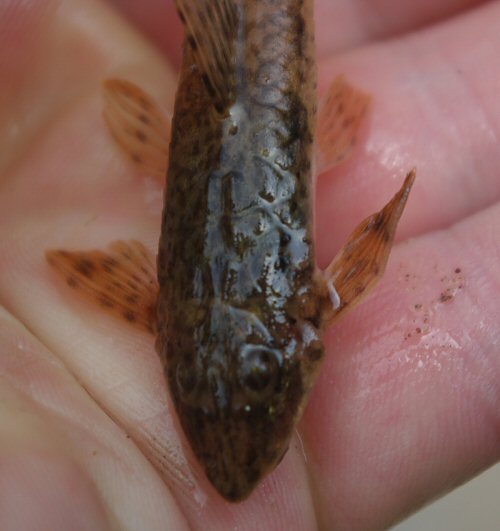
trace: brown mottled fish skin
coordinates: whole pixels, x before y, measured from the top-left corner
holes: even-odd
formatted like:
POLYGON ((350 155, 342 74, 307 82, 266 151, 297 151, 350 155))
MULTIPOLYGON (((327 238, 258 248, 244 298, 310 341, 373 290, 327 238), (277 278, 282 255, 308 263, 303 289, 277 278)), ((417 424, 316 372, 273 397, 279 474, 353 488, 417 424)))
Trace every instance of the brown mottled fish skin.
POLYGON ((311 0, 235 0, 237 17, 233 28, 228 28, 235 69, 227 74, 227 93, 218 99, 202 74, 188 37, 172 126, 172 139, 158 260, 159 295, 157 348, 163 361, 172 397, 185 434, 211 482, 224 497, 233 501, 245 499, 266 473, 274 469, 286 451, 294 426, 301 413, 324 351, 320 336, 321 319, 318 293, 324 294, 324 281, 316 271, 312 229, 312 146, 316 107, 312 4, 311 0))

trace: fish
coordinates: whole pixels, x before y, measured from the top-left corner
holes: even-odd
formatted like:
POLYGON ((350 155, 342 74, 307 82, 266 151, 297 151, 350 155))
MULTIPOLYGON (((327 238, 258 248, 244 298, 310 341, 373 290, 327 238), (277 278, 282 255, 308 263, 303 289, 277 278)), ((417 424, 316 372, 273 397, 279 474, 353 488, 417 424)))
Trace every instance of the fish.
POLYGON ((365 298, 384 273, 397 227, 417 173, 412 169, 393 198, 379 211, 362 221, 326 269, 320 270, 316 263, 314 240, 314 177, 352 157, 371 105, 371 96, 353 86, 340 74, 318 104, 316 74, 312 0, 176 0, 176 6, 185 30, 182 68, 171 122, 157 103, 131 80, 111 79, 104 82, 105 105, 104 118, 116 142, 141 172, 166 180, 160 238, 157 259, 138 241, 114 241, 107 250, 74 251, 55 249, 46 252, 47 261, 71 288, 112 314, 156 336, 156 347, 178 418, 188 444, 213 487, 229 502, 245 500, 268 473, 275 469, 287 451, 292 434, 302 415, 325 355, 322 332, 365 298))

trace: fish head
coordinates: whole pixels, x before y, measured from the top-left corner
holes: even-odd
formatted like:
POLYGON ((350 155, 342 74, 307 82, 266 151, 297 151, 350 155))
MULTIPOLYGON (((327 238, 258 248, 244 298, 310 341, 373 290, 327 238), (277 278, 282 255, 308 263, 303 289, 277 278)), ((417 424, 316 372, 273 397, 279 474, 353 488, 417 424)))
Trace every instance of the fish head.
POLYGON ((207 476, 216 489, 228 500, 237 501, 245 499, 265 475, 276 467, 286 452, 296 423, 300 416, 319 361, 323 353, 323 346, 314 327, 306 323, 287 323, 272 332, 266 328, 253 312, 231 309, 212 315, 209 335, 206 330, 198 336, 206 339, 194 344, 194 355, 188 365, 178 364, 174 375, 169 379, 180 420, 192 448, 205 470, 207 476))

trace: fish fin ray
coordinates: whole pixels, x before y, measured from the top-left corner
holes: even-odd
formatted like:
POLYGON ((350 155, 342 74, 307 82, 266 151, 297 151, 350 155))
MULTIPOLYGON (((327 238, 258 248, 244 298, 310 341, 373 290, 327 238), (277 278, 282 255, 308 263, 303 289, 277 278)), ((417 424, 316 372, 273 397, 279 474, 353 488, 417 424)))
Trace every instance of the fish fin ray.
POLYGON ((170 138, 170 121, 166 114, 154 100, 138 86, 128 81, 120 79, 108 79, 103 82, 104 108, 103 115, 110 132, 118 145, 141 171, 162 180, 165 179, 168 161, 168 150, 170 138))
POLYGON ((186 44, 190 49, 197 66, 202 74, 202 78, 208 91, 214 98, 215 107, 219 110, 224 108, 230 100, 235 82, 235 72, 233 44, 236 37, 238 16, 235 0, 198 0, 194 3, 190 0, 174 0, 186 33, 186 44))
POLYGON ((372 96, 352 86, 342 74, 336 78, 323 98, 319 107, 317 133, 317 164, 319 173, 324 172, 348 159, 352 154, 357 141, 360 129, 369 110, 372 96))
POLYGON ((58 275, 64 278, 69 286, 93 304, 97 304, 106 312, 148 332, 154 332, 156 327, 156 303, 158 291, 154 257, 141 243, 133 240, 128 242, 118 241, 112 243, 107 252, 99 250, 81 251, 48 250, 45 254, 48 263, 58 275))
POLYGON ((330 324, 338 319, 362 301, 375 286, 382 277, 389 257, 398 223, 404 209, 416 175, 413 169, 407 176, 401 188, 383 209, 365 219, 353 232, 346 243, 323 273, 327 289, 325 309, 323 319, 325 323, 330 324))

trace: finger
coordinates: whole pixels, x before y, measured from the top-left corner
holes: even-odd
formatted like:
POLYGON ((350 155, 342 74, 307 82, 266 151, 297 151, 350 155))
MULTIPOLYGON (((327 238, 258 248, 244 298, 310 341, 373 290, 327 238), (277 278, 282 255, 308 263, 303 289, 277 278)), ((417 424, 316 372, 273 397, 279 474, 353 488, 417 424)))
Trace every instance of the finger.
POLYGON ((328 334, 328 350, 324 369, 305 415, 303 433, 317 490, 321 494, 320 515, 325 528, 354 529, 383 529, 429 500, 462 483, 500 458, 500 359, 498 355, 500 306, 499 302, 500 276, 498 265, 500 242, 500 208, 498 204, 443 231, 434 232, 400 245, 395 251, 387 274, 373 297, 328 334))
POLYGON ((69 375, 64 365, 54 357, 19 323, 0 309, 0 393, 1 401, 0 416, 2 431, 0 450, 2 461, 0 526, 2 530, 33 529, 72 529, 85 530, 118 528, 126 530, 163 528, 166 521, 172 525, 169 529, 185 529, 184 517, 177 511, 173 499, 151 466, 126 434, 115 425, 105 413, 101 411, 73 377, 69 375))
POLYGON ((442 0, 438 2, 427 0, 416 2, 409 0, 400 1, 396 0, 381 0, 369 2, 361 0, 319 0, 315 2, 318 54, 323 58, 341 50, 352 48, 372 42, 391 38, 440 21, 485 3, 480 0, 442 0))
MULTIPOLYGON (((431 0, 412 1, 382 0, 371 2, 360 0, 315 0, 316 22, 316 38, 319 57, 326 57, 334 52, 355 47, 376 40, 386 39, 439 21, 484 3, 486 0, 442 0, 438 2, 431 0)), ((147 9, 141 4, 132 0, 106 0, 112 5, 126 15, 129 21, 144 32, 169 58, 174 66, 180 67, 182 31, 176 15, 172 0, 149 0, 147 9)))
POLYGON ((417 179, 397 236, 403 238, 447 226, 498 201, 500 193, 498 136, 500 132, 500 70, 489 67, 496 62, 496 51, 500 45, 498 26, 500 7, 498 1, 453 21, 393 42, 371 46, 354 53, 349 53, 323 64, 323 86, 340 72, 344 72, 357 85, 373 93, 373 111, 368 133, 351 160, 319 179, 317 199, 317 225, 319 261, 323 266, 327 264, 358 221, 385 203, 399 187, 407 171, 416 166, 417 179))
POLYGON ((172 0, 149 0, 145 10, 144 5, 133 0, 107 0, 108 3, 124 14, 132 25, 139 28, 168 58, 175 68, 179 68, 181 64, 182 54, 182 40, 183 30, 172 0))
MULTIPOLYGON (((167 108, 172 108, 175 83, 174 76, 146 45, 137 35, 125 31, 119 21, 110 10, 99 8, 100 18, 93 18, 96 7, 94 0, 89 3, 90 14, 79 9, 79 3, 66 2, 61 4, 56 0, 44 0, 37 2, 19 2, 9 0, 1 4, 0 11, 1 42, 0 67, 7 81, 0 84, 0 141, 2 148, 0 155, 0 170, 7 168, 39 139, 45 138, 48 129, 53 125, 54 119, 77 105, 90 94, 96 95, 95 89, 106 76, 140 79, 143 86, 154 85, 163 89, 159 93, 150 90, 160 103, 167 108), (147 51, 153 55, 156 68, 144 68, 140 60, 147 51), (106 31, 115 33, 123 46, 116 46, 117 40, 110 39, 106 31), (89 36, 93 31, 92 42, 88 42, 89 36)), ((100 121, 100 109, 95 118, 100 121)))

